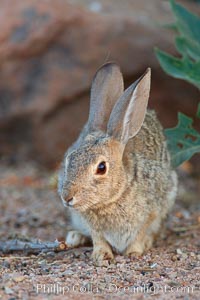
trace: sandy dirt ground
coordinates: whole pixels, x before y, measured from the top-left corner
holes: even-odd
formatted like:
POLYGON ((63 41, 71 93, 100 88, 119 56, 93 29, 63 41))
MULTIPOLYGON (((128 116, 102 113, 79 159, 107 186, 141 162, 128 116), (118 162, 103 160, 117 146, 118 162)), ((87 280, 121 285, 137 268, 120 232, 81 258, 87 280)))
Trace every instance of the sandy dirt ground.
MULTIPOLYGON (((31 255, 24 253, 0 254, 0 299, 24 299, 139 299, 200 299, 200 175, 191 173, 190 167, 186 166, 185 171, 180 171, 180 182, 179 195, 175 207, 163 227, 162 231, 153 248, 141 257, 129 259, 118 255, 116 259, 117 264, 112 264, 105 267, 95 267, 90 258, 92 247, 86 247, 55 253, 51 251, 37 255, 31 255)), ((18 167, 8 166, 2 163, 0 167, 0 242, 15 238, 28 240, 34 238, 46 241, 64 240, 66 232, 66 222, 64 210, 56 192, 54 178, 51 174, 39 169, 35 164, 26 162, 18 167)))

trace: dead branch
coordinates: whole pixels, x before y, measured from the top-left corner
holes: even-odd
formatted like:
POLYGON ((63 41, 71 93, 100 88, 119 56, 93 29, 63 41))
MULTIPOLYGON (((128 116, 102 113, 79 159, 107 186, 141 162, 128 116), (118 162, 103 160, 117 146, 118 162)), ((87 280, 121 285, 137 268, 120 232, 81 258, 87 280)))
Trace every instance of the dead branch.
POLYGON ((65 242, 61 242, 57 241, 53 242, 43 242, 39 240, 23 241, 24 240, 15 239, 11 239, 13 240, 4 241, 0 241, 0 252, 3 254, 9 254, 17 252, 22 252, 28 254, 38 254, 41 252, 58 252, 66 250, 68 248, 65 242))

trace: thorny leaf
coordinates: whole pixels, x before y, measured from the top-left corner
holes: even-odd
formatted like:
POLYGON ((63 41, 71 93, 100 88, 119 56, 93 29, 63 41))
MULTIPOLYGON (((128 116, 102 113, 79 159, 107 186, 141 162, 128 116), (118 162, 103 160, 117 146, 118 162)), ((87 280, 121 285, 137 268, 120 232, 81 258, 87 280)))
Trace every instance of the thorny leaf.
POLYGON ((168 54, 165 52, 158 49, 155 49, 156 55, 158 59, 161 66, 166 73, 176 78, 182 79, 187 81, 191 83, 200 89, 200 61, 196 62, 191 61, 187 56, 186 56, 182 58, 177 58, 173 56, 168 54))
POLYGON ((178 113, 178 124, 176 127, 168 129, 165 130, 165 134, 167 138, 168 142, 169 149, 171 153, 172 163, 173 167, 177 167, 185 161, 190 159, 194 154, 200 152, 200 133, 195 130, 192 126, 193 120, 187 116, 181 113, 178 113))
POLYGON ((176 25, 180 33, 187 38, 195 41, 200 44, 200 20, 199 16, 196 15, 189 11, 184 7, 173 0, 171 0, 170 3, 171 3, 171 7, 175 17, 176 21, 176 25))

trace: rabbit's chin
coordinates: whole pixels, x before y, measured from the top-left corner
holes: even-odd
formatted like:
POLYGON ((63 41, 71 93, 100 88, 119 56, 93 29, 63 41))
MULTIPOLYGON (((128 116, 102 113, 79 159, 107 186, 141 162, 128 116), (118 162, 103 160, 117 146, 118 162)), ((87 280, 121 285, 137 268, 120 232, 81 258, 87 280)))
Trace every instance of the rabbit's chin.
POLYGON ((86 212, 86 214, 91 211, 95 211, 102 210, 104 209, 106 205, 102 203, 99 202, 95 203, 97 202, 82 201, 81 200, 76 202, 76 200, 75 200, 71 203, 72 204, 67 206, 70 210, 71 211, 75 211, 84 215, 86 212))

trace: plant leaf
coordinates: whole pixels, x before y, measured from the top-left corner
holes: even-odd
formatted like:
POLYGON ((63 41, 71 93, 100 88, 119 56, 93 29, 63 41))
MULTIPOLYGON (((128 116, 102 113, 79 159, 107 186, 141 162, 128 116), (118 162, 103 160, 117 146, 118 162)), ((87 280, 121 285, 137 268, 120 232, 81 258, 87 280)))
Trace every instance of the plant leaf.
POLYGON ((165 130, 165 134, 167 138, 168 146, 171 154, 172 164, 173 167, 177 167, 185 161, 190 159, 195 153, 200 152, 200 133, 197 132, 192 126, 193 120, 187 116, 181 113, 178 113, 178 124, 176 127, 168 129, 165 130))
POLYGON ((159 60, 160 64, 166 73, 176 78, 182 79, 187 81, 191 83, 197 87, 200 88, 200 61, 196 62, 193 62, 186 56, 180 59, 168 54, 167 53, 156 48, 155 51, 158 60, 159 60))
POLYGON ((199 61, 200 59, 200 45, 194 41, 187 39, 186 38, 182 36, 178 36, 177 38, 176 36, 175 42, 177 50, 184 56, 186 55, 191 57, 193 59, 197 61, 199 61))
POLYGON ((180 33, 184 36, 190 38, 188 39, 194 40, 198 43, 200 44, 200 18, 196 15, 189 11, 184 7, 173 0, 170 1, 172 9, 176 19, 176 24, 180 33))

